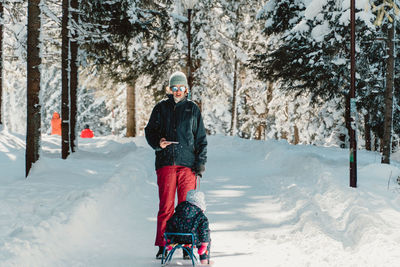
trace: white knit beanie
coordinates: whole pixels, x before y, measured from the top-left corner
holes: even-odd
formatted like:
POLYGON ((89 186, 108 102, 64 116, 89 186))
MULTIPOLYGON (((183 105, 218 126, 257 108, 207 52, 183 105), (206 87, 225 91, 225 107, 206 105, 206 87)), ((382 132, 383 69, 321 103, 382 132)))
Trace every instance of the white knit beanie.
POLYGON ((169 82, 169 86, 171 87, 175 85, 185 85, 183 86, 188 87, 188 84, 186 76, 183 72, 177 71, 170 76, 169 82))
POLYGON ((203 211, 207 210, 206 209, 205 197, 204 193, 196 190, 189 190, 187 194, 186 201, 187 201, 192 204, 197 206, 198 207, 203 211))

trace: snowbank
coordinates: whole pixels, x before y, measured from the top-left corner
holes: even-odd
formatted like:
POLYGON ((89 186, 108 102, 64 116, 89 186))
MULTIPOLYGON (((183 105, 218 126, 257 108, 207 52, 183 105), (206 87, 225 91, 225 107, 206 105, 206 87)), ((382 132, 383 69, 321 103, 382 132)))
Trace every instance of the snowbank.
MULTIPOLYGON (((385 165, 380 164, 380 156, 374 152, 358 151, 358 188, 349 188, 348 151, 337 148, 327 148, 300 145, 294 146, 281 141, 254 141, 222 136, 210 136, 205 177, 201 180, 200 189, 205 192, 212 233, 212 258, 217 266, 398 266, 400 237, 400 208, 399 187, 396 180, 400 173, 399 164, 385 165)), ((34 166, 28 179, 24 178, 24 136, 10 134, 2 130, 0 137, 0 266, 133 266, 137 267, 160 266, 160 262, 154 259, 156 251, 154 244, 156 217, 158 202, 156 179, 154 169, 154 153, 148 146, 143 137, 133 138, 100 137, 79 140, 79 150, 66 160, 60 159, 60 136, 43 136, 41 158, 34 166)), ((176 260, 182 262, 179 251, 176 260)))

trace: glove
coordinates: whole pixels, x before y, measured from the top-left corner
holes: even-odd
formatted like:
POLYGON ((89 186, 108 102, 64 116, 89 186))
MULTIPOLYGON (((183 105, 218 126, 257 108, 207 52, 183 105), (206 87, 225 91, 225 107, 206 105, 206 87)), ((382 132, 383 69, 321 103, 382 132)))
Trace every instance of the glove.
POLYGON ((193 171, 196 175, 197 176, 202 177, 203 172, 204 174, 205 169, 205 165, 201 164, 199 165, 197 165, 192 169, 193 171))
POLYGON ((198 254, 200 255, 204 255, 202 254, 206 253, 208 244, 210 243, 207 242, 202 242, 200 247, 198 249, 198 254))

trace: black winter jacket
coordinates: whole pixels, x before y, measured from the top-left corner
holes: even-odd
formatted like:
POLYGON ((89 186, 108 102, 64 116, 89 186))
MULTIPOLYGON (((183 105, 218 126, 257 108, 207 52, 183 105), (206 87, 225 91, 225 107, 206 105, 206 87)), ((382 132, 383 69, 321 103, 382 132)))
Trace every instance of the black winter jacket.
MULTIPOLYGON (((188 233, 192 233, 194 236, 194 244, 199 248, 202 242, 210 242, 210 232, 208 219, 200 208, 194 205, 187 201, 183 201, 176 207, 175 212, 171 218, 167 221, 166 232, 188 233)), ((183 240, 173 240, 174 242, 183 243, 191 243, 191 240, 185 240, 186 237, 177 237, 178 239, 180 238, 183 240)))
POLYGON ((193 168, 206 163, 206 148, 207 146, 206 133, 200 111, 197 105, 193 102, 186 99, 186 98, 176 104, 172 95, 168 95, 168 99, 163 100, 156 105, 153 110, 148 123, 145 129, 145 134, 148 144, 155 150, 156 158, 155 166, 156 170, 165 166, 178 165, 193 168), (160 139, 164 137, 168 141, 176 141, 180 144, 172 144, 163 149, 159 145, 160 139))

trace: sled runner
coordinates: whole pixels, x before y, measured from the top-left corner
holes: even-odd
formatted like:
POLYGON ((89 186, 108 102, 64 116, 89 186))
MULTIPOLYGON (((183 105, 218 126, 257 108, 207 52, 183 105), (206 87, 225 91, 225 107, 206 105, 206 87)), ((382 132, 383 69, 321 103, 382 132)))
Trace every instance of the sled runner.
POLYGON ((164 251, 161 262, 161 265, 164 266, 168 265, 171 261, 174 254, 177 249, 181 249, 187 252, 192 262, 192 266, 196 266, 198 262, 198 260, 194 254, 193 249, 195 245, 194 242, 194 237, 192 233, 168 233, 168 232, 164 234, 164 235, 166 242, 166 246, 164 247, 164 251), (164 259, 165 251, 168 247, 172 248, 168 253, 164 259))

